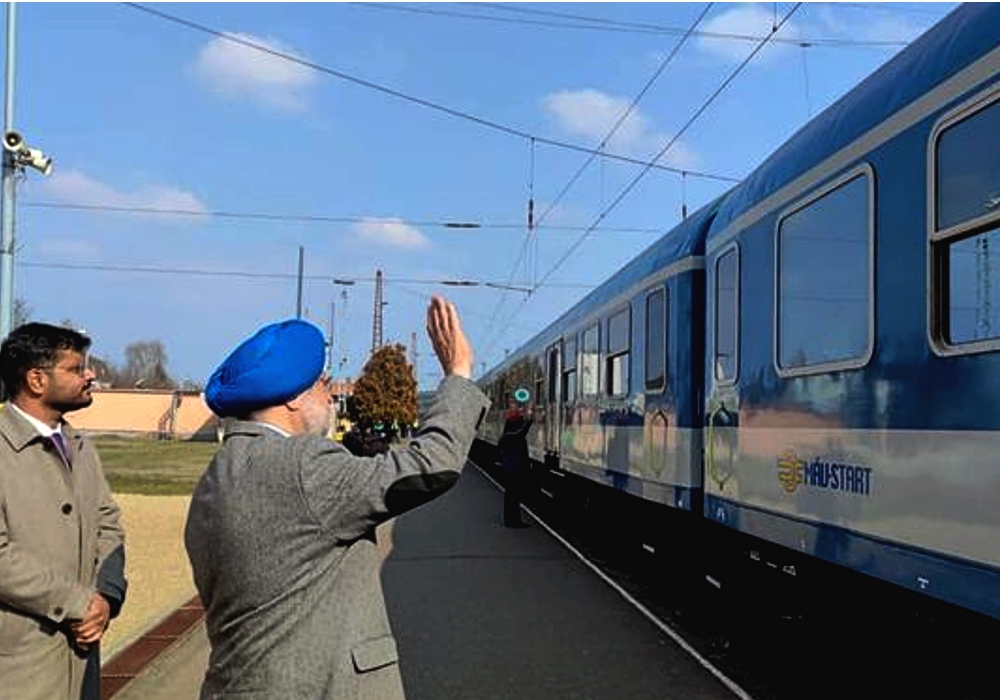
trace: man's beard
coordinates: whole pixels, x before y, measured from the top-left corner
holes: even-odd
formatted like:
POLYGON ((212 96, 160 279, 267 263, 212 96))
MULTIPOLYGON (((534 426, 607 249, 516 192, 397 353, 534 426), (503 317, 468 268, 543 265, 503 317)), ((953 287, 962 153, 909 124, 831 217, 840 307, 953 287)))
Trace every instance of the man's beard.
POLYGON ((52 403, 52 408, 62 413, 66 413, 84 408, 90 406, 93 402, 93 395, 82 395, 73 399, 69 399, 52 403))

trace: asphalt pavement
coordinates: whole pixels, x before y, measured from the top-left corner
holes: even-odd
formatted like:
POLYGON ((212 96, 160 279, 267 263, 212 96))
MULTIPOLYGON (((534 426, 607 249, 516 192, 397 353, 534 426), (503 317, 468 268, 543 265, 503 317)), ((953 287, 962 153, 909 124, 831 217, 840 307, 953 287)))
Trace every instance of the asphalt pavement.
MULTIPOLYGON (((526 529, 504 529, 501 519, 501 492, 471 464, 457 486, 439 499, 395 520, 391 532, 391 546, 382 574, 389 615, 400 652, 402 677, 408 700, 729 700, 735 697, 686 652, 536 523, 526 529)), ((136 679, 114 696, 114 700, 195 700, 208 659, 208 644, 201 624, 148 666, 136 679)))

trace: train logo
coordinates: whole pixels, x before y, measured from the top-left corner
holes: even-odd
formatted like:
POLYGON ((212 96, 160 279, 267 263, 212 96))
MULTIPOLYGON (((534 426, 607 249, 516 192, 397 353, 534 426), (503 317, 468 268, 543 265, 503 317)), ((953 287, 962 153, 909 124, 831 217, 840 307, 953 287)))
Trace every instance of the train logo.
POLYGON ((803 473, 806 462, 795 454, 792 450, 788 450, 779 457, 777 462, 778 474, 778 479, 786 493, 794 493, 798 487, 803 481, 803 473))
POLYGON ((801 485, 829 490, 845 492, 861 496, 870 496, 872 485, 872 468, 823 457, 816 457, 809 460, 804 459, 791 450, 787 450, 778 457, 777 464, 778 479, 786 493, 794 493, 801 485))

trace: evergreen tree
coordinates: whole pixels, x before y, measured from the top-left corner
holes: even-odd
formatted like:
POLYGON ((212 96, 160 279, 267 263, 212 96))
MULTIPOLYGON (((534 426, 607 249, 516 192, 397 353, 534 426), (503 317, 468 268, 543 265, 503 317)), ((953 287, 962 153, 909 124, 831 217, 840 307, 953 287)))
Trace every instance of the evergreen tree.
POLYGON ((417 417, 416 382, 412 368, 406 358, 404 346, 398 344, 385 346, 375 351, 365 366, 361 376, 355 384, 353 398, 348 404, 350 419, 365 430, 379 423, 387 426, 395 424, 400 426, 415 424, 417 417))

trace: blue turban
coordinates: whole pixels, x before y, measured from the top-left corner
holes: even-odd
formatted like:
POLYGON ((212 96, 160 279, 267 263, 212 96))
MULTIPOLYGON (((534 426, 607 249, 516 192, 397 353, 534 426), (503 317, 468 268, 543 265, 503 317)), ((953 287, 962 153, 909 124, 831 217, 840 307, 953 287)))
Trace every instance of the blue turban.
POLYGON ((205 391, 205 400, 211 410, 220 417, 241 417, 259 409, 280 404, 300 394, 314 384, 321 374, 324 366, 325 341, 321 331, 313 324, 299 320, 289 320, 265 326, 230 353, 209 378, 205 391))

